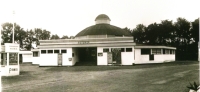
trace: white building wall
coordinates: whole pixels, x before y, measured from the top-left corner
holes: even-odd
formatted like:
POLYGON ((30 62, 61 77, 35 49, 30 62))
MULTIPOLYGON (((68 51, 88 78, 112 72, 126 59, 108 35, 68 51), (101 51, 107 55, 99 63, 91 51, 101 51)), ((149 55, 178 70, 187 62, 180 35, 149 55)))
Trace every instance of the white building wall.
MULTIPOLYGON (((50 54, 51 53, 41 54, 41 51, 39 51, 39 57, 32 57, 32 62, 33 60, 32 64, 39 64, 39 66, 58 66, 58 53, 54 53, 50 54)), ((62 65, 65 66, 71 66, 75 64, 76 58, 74 62, 73 60, 72 55, 72 48, 62 48, 67 50, 67 53, 62 53, 62 65), (69 58, 72 58, 72 61, 69 61, 69 58)), ((60 54, 61 52, 61 50, 63 49, 57 49, 55 50, 60 50, 60 54)), ((44 50, 46 50, 45 48, 44 50)), ((52 50, 54 50, 53 48, 52 50)))
POLYGON ((97 65, 108 65, 107 58, 107 52, 103 52, 103 48, 106 48, 104 47, 97 47, 97 65), (102 53, 104 55, 102 56, 98 56, 98 53, 102 53))
POLYGON ((33 62, 32 58, 33 56, 32 57, 32 52, 30 51, 19 51, 19 54, 22 54, 22 63, 33 62))
POLYGON ((65 66, 72 66, 74 62, 73 58, 72 57, 72 48, 67 48, 67 53, 63 53, 63 57, 62 62, 63 60, 62 65, 65 66), (69 58, 72 58, 72 61, 69 61, 69 58))
POLYGON ((160 55, 158 55, 154 54, 154 60, 152 60, 158 62, 162 62, 166 59, 165 58, 164 59, 162 54, 160 55))
POLYGON ((72 48, 72 52, 74 55, 72 59, 73 60, 72 65, 76 65, 74 64, 79 61, 79 60, 78 56, 79 58, 78 54, 79 56, 78 52, 78 48, 72 48))
POLYGON ((141 49, 135 49, 135 64, 140 63, 144 63, 148 61, 149 61, 149 55, 141 55, 141 49))
MULTIPOLYGON (((121 55, 122 65, 132 65, 134 62, 134 52, 125 52, 121 52, 121 55)), ((132 50, 134 51, 134 49, 132 50)))
POLYGON ((23 63, 30 62, 32 62, 32 54, 22 54, 22 59, 23 63))
POLYGON ((163 55, 164 61, 164 62, 168 62, 175 61, 175 54, 170 54, 172 55, 168 54, 170 55, 163 55))
POLYGON ((48 54, 40 54, 40 61, 39 65, 42 66, 57 66, 58 65, 57 60, 57 56, 58 58, 57 54, 50 54, 46 53, 48 54))
POLYGON ((198 61, 200 61, 200 47, 198 47, 198 61))
POLYGON ((105 48, 109 48, 111 51, 111 48, 132 48, 132 52, 121 52, 121 64, 124 65, 132 65, 134 62, 134 47, 101 47, 97 47, 97 55, 99 53, 103 53, 103 56, 97 56, 97 65, 108 65, 107 56, 107 52, 103 52, 103 49, 105 48))
POLYGON ((135 49, 135 64, 139 64, 152 63, 159 63, 168 62, 175 61, 175 54, 164 54, 156 55, 155 53, 154 58, 154 60, 149 60, 149 55, 141 55, 141 49, 135 49))

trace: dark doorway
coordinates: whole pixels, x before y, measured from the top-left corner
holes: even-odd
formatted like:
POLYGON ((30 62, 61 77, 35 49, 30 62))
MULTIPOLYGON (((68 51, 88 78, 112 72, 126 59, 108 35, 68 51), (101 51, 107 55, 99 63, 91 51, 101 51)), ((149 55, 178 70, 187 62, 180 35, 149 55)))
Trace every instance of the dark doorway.
POLYGON ((62 66, 62 54, 59 53, 58 56, 58 66, 62 66))
POLYGON ((154 60, 154 54, 150 54, 149 56, 149 60, 154 60))
POLYGON ((79 62, 76 63, 76 65, 87 66, 96 66, 97 64, 97 48, 93 47, 90 47, 86 48, 78 48, 77 47, 78 51, 79 56, 78 54, 79 62))
POLYGON ((19 54, 19 63, 22 64, 23 60, 22 54, 19 54))
POLYGON ((121 48, 113 48, 111 49, 112 53, 113 62, 116 62, 116 64, 121 64, 121 48))

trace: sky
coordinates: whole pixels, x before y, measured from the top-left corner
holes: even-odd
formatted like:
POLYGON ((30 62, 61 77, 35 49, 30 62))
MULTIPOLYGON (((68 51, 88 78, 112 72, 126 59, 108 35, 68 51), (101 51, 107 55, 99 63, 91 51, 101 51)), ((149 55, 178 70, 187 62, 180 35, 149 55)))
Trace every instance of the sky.
POLYGON ((58 34, 61 38, 63 35, 74 36, 79 32, 88 27, 95 24, 95 18, 100 14, 104 14, 108 15, 111 20, 111 25, 114 25, 123 28, 127 27, 131 29, 135 28, 139 24, 143 24, 147 26, 152 23, 156 22, 159 23, 163 20, 169 19, 176 23, 176 19, 179 17, 185 18, 189 21, 193 21, 200 16, 200 0, 0 0, 0 24, 7 22, 13 23, 13 21, 19 25, 26 30, 31 29, 38 28, 45 29, 51 32, 51 34, 58 34), (16 13, 13 15, 13 11, 16 13))

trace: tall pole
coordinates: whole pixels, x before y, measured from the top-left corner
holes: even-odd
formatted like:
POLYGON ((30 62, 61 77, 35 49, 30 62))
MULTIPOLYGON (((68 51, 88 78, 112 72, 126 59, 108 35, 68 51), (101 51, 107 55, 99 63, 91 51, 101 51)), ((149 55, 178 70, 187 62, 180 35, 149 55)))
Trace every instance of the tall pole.
POLYGON ((14 25, 15 21, 14 23, 14 17, 15 11, 13 11, 13 33, 12 31, 13 35, 12 43, 14 43, 14 25))
MULTIPOLYGON (((2 72, 0 72, 0 92, 1 92, 2 88, 1 84, 2 86, 2 79, 1 78, 2 72)), ((1 32, 3 28, 1 26, 0 33, 0 52, 2 52, 1 49, 1 32)), ((1 59, 1 55, 3 53, 0 53, 0 58, 1 59)), ((1 60, 0 61, 0 63, 3 61, 1 60)))

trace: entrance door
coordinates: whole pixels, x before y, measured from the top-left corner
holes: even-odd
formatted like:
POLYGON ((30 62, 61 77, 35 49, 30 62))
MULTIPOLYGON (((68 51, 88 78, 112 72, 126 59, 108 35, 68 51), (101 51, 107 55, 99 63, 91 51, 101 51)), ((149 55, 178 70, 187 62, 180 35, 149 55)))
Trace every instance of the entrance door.
POLYGON ((87 66, 96 66, 97 64, 97 48, 95 47, 89 47, 87 48, 77 48, 78 50, 78 55, 79 61, 76 65, 78 66, 81 65, 84 66, 82 65, 87 66))
POLYGON ((154 60, 154 54, 150 54, 149 57, 150 60, 154 60))
POLYGON ((116 61, 117 64, 121 64, 121 48, 113 48, 111 49, 112 53, 112 57, 114 58, 112 58, 115 64, 116 61))
POLYGON ((23 60, 22 54, 19 54, 19 63, 22 64, 23 60))
POLYGON ((62 66, 62 54, 58 54, 58 66, 62 66))

